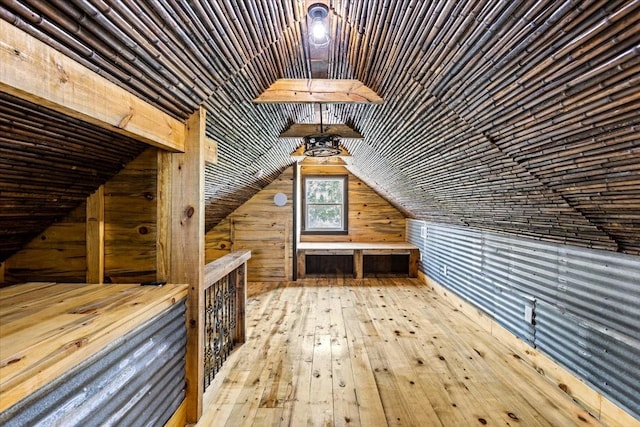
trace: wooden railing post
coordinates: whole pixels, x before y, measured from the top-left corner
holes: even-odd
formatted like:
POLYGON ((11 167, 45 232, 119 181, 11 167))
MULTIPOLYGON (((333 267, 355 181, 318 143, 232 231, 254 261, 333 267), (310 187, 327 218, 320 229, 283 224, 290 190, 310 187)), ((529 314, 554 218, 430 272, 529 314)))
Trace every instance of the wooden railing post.
POLYGON ((237 307, 236 314, 236 328, 234 340, 238 343, 244 343, 246 340, 246 323, 245 318, 246 296, 246 291, 247 263, 245 262, 235 270, 235 282, 237 307))

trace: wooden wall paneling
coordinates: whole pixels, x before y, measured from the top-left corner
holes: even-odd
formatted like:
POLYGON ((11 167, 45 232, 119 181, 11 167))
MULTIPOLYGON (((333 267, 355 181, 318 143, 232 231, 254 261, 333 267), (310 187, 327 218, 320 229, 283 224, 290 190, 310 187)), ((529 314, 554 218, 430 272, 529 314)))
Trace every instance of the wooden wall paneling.
POLYGON ((105 240, 105 208, 104 185, 101 185, 94 193, 87 198, 86 209, 86 283, 102 284, 104 280, 105 240))
POLYGON ((208 262, 218 258, 232 250, 249 249, 252 253, 252 258, 248 261, 247 272, 248 281, 275 281, 292 279, 292 267, 293 257, 291 251, 293 235, 292 219, 293 213, 293 166, 285 170, 281 175, 237 209, 220 223, 208 232, 206 236, 206 258, 208 262), (275 205, 274 196, 278 193, 284 193, 287 197, 287 205, 280 207, 275 205))
POLYGON ((342 166, 303 165, 301 169, 301 175, 319 175, 348 174, 349 208, 349 233, 345 235, 301 235, 300 240, 304 242, 322 241, 326 242, 337 241, 372 242, 405 242, 405 229, 406 221, 404 215, 383 198, 370 187, 342 166))
POLYGON ((235 238, 233 246, 235 250, 247 249, 252 251, 252 257, 248 262, 248 280, 252 282, 260 281, 287 280, 284 265, 286 261, 285 245, 286 235, 286 222, 274 221, 266 221, 262 218, 234 217, 233 226, 235 238))
POLYGON ((187 302, 187 339, 186 372, 187 422, 196 423, 202 413, 203 379, 203 354, 204 336, 203 332, 204 290, 204 202, 203 198, 204 190, 205 123, 206 117, 205 110, 201 108, 187 120, 187 136, 185 142, 185 154, 171 154, 171 236, 169 281, 173 283, 189 283, 189 292, 187 302))
POLYGON ((231 251, 231 219, 228 217, 223 220, 215 227, 213 229, 206 233, 205 240, 205 258, 207 263, 222 257, 231 251))
POLYGON ((156 222, 157 202, 156 198, 157 188, 157 156, 156 149, 150 148, 129 164, 115 177, 105 184, 105 275, 112 283, 133 283, 156 280, 156 222))
POLYGON ((51 281, 71 283, 84 283, 86 279, 86 203, 82 203, 67 216, 49 227, 30 242, 20 251, 16 253, 5 261, 5 280, 9 283, 19 283, 33 281, 51 281))
POLYGON ((143 100, 136 97, 126 90, 80 64, 6 21, 0 19, 0 30, 5 46, 0 51, 0 89, 22 99, 41 104, 70 116, 171 151, 182 151, 184 143, 184 124, 143 100))

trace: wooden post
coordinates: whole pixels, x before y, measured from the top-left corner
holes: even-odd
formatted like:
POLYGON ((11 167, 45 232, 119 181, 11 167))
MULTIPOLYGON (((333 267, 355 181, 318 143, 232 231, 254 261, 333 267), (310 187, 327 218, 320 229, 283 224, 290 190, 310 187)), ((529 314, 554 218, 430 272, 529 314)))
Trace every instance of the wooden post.
POLYGON ((297 249, 297 279, 304 279, 306 274, 306 257, 305 250, 301 249, 297 249))
POLYGON ((170 268, 168 274, 168 280, 173 283, 189 283, 189 291, 187 303, 186 393, 187 407, 187 422, 196 423, 202 414, 203 384, 204 366, 203 368, 204 317, 204 199, 205 109, 201 108, 188 119, 184 154, 171 154, 170 180, 171 198, 170 268))
POLYGON ((353 259, 354 277, 357 279, 362 279, 363 277, 363 251, 359 249, 355 249, 353 253, 353 259))
POLYGON ((0 262, 0 284, 5 282, 5 264, 4 262, 0 262))
POLYGON ((408 273, 409 277, 414 278, 418 277, 419 261, 419 250, 417 249, 411 249, 410 252, 409 267, 409 271, 408 273))
POLYGON ((245 262, 235 270, 235 278, 237 308, 236 313, 236 334, 233 340, 237 343, 244 343, 246 340, 246 324, 245 320, 246 300, 247 272, 247 263, 245 262))
POLYGON ((162 150, 158 150, 157 157, 157 195, 156 199, 157 203, 156 260, 156 280, 161 281, 165 281, 169 279, 171 247, 171 201, 171 188, 171 154, 162 150))
POLYGON ((86 209, 86 282, 90 284, 101 284, 104 280, 104 246, 105 241, 104 237, 105 223, 104 202, 105 200, 104 185, 102 185, 92 194, 87 198, 86 209))

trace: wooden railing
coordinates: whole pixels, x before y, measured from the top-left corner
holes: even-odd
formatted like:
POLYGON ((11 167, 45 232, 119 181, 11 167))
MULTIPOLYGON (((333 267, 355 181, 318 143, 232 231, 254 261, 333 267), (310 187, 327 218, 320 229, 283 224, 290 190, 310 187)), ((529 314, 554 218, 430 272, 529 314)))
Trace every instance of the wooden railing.
POLYGON ((204 391, 209 386, 236 345, 245 341, 246 337, 245 309, 246 297, 246 262, 251 256, 251 251, 245 250, 231 253, 206 265, 204 273, 204 323, 204 351, 203 355, 204 371, 204 391))

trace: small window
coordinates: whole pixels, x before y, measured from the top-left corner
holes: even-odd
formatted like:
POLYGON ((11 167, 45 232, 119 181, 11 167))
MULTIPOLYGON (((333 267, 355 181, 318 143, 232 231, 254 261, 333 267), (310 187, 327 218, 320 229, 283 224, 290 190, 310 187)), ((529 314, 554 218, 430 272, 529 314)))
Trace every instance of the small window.
POLYGON ((303 232, 307 234, 348 234, 348 215, 347 176, 308 176, 304 178, 304 187, 303 232))

